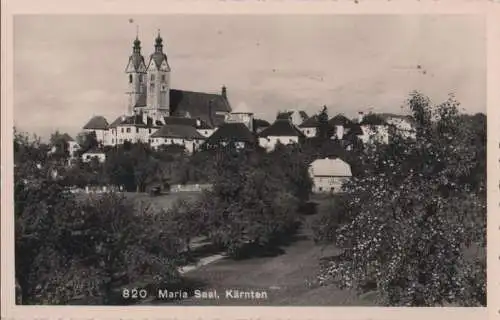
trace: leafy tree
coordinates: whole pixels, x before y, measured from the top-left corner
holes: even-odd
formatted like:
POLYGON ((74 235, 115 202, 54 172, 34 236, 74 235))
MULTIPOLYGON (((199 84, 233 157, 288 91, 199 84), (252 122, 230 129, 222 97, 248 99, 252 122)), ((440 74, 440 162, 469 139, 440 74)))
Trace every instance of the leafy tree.
POLYGON ((365 167, 364 174, 354 178, 344 186, 349 200, 346 206, 345 222, 334 231, 336 244, 345 249, 341 261, 332 261, 323 271, 320 277, 321 282, 335 281, 342 286, 361 289, 370 284, 376 287, 380 302, 386 305, 431 306, 453 303, 464 305, 485 305, 485 257, 465 254, 473 247, 485 247, 486 208, 485 203, 484 172, 478 173, 475 169, 486 159, 478 157, 481 148, 470 143, 473 132, 464 122, 458 111, 458 102, 451 98, 443 104, 434 107, 428 98, 418 93, 413 93, 408 102, 416 123, 417 135, 416 139, 397 137, 387 145, 374 145, 363 150, 362 160, 365 167), (475 186, 474 179, 482 181, 479 187, 475 186))

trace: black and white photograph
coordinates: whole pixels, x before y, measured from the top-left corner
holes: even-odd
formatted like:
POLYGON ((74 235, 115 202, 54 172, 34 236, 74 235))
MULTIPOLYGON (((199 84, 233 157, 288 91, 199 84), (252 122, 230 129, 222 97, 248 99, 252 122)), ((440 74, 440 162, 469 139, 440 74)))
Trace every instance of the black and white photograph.
POLYGON ((471 307, 486 307, 486 193, 487 25, 483 14, 320 14, 179 14, 145 15, 131 13, 115 15, 14 15, 13 20, 13 201, 15 260, 15 303, 19 305, 128 306, 471 307))

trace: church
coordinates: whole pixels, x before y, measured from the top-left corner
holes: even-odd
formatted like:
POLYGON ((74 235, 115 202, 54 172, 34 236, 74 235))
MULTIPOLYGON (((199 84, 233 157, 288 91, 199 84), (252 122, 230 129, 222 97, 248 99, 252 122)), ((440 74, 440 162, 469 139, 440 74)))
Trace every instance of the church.
POLYGON ((154 50, 146 61, 141 51, 141 42, 137 36, 133 43, 133 48, 125 70, 127 85, 126 94, 128 98, 126 114, 118 117, 110 123, 102 116, 94 116, 83 128, 86 132, 95 132, 98 142, 104 146, 113 146, 122 144, 126 141, 134 143, 141 141, 149 144, 154 147, 164 144, 179 144, 184 145, 188 152, 193 152, 225 122, 232 110, 227 97, 227 90, 224 85, 218 93, 210 93, 181 90, 171 88, 171 70, 160 33, 159 31, 154 44, 154 50))

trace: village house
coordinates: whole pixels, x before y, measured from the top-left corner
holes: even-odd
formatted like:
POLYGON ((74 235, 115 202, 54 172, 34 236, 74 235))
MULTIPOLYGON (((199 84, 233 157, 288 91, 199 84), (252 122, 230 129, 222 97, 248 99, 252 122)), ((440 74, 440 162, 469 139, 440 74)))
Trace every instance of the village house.
POLYGON ((280 143, 284 145, 294 144, 298 144, 304 141, 305 136, 296 126, 292 124, 291 120, 283 119, 277 119, 272 125, 264 130, 258 134, 259 140, 259 145, 264 148, 268 151, 274 150, 277 144, 280 143))
POLYGON ((349 180, 352 176, 351 168, 349 164, 338 158, 326 158, 322 159, 317 159, 310 164, 309 173, 313 182, 313 187, 312 189, 313 193, 336 193, 341 192, 343 183, 349 180))
POLYGON ((381 117, 376 114, 372 113, 366 115, 361 110, 358 114, 358 123, 361 127, 362 133, 359 137, 363 143, 374 142, 385 143, 386 145, 389 141, 389 128, 386 122, 381 117))
POLYGON ((353 121, 341 114, 339 114, 329 120, 328 123, 329 127, 333 129, 333 130, 331 138, 334 139, 342 140, 343 139, 345 134, 351 129, 353 125, 353 121))
POLYGON ((227 146, 231 144, 238 149, 246 148, 250 147, 251 148, 257 145, 258 142, 253 132, 249 130, 248 126, 243 123, 239 122, 231 122, 229 123, 225 123, 218 128, 210 137, 209 136, 203 145, 207 148, 213 148, 223 146, 221 147, 227 146))
POLYGON ((318 128, 320 124, 319 122, 318 115, 314 115, 303 121, 299 126, 299 128, 302 132, 307 138, 315 137, 317 134, 318 128))
POLYGON ((194 127, 190 125, 172 124, 166 124, 150 136, 149 141, 151 147, 156 149, 162 145, 179 145, 184 147, 189 154, 191 154, 198 149, 206 138, 197 131, 194 127))

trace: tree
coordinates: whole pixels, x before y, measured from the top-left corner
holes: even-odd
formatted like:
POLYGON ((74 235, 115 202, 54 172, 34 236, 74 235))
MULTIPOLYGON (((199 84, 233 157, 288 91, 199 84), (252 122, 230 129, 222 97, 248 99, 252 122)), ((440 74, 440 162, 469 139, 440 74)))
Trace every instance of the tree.
POLYGON ((84 153, 94 148, 97 148, 99 145, 95 131, 91 131, 89 132, 82 132, 78 134, 76 138, 77 142, 80 146, 80 148, 78 151, 78 155, 80 156, 84 153))
POLYGON ((330 138, 332 129, 330 127, 328 121, 328 110, 326 106, 323 106, 323 107, 319 114, 318 115, 318 120, 319 124, 317 133, 317 137, 323 140, 328 139, 330 138))
POLYGON ((216 152, 216 174, 212 190, 204 192, 199 209, 206 216, 207 233, 214 244, 226 248, 231 255, 239 256, 245 253, 247 249, 255 246, 269 248, 275 245, 281 237, 291 232, 299 219, 297 214, 298 204, 297 198, 287 189, 283 183, 285 176, 283 172, 270 165, 271 157, 264 158, 265 153, 258 152, 254 150, 239 150, 229 147, 216 152))
POLYGON ((15 219, 16 281, 23 304, 67 304, 76 298, 100 297, 99 302, 107 304, 112 303, 112 293, 121 279, 129 283, 147 276, 147 280, 157 283, 167 282, 171 283, 178 280, 177 269, 180 244, 176 237, 170 233, 171 227, 165 217, 148 210, 136 212, 132 203, 114 194, 82 200, 78 200, 68 191, 67 179, 55 177, 51 174, 54 168, 63 172, 63 168, 51 163, 38 163, 39 158, 45 153, 40 151, 38 142, 16 134, 14 142, 15 148, 14 192, 15 219))
POLYGON ((341 261, 331 261, 319 277, 321 282, 335 281, 341 286, 361 289, 369 284, 376 288, 380 302, 386 305, 431 306, 453 303, 464 305, 485 305, 485 257, 467 255, 467 248, 485 246, 486 209, 485 203, 484 172, 478 173, 476 168, 485 162, 485 157, 480 157, 482 146, 471 145, 471 137, 475 135, 470 126, 466 125, 458 111, 458 102, 451 98, 443 104, 434 107, 428 98, 418 93, 413 93, 408 102, 416 124, 417 136, 414 140, 398 136, 388 145, 375 145, 363 149, 362 160, 365 167, 364 174, 354 178, 344 186, 349 201, 346 206, 344 223, 335 230, 334 242, 344 250, 341 261), (474 179, 481 180, 483 187, 475 187, 474 179))

